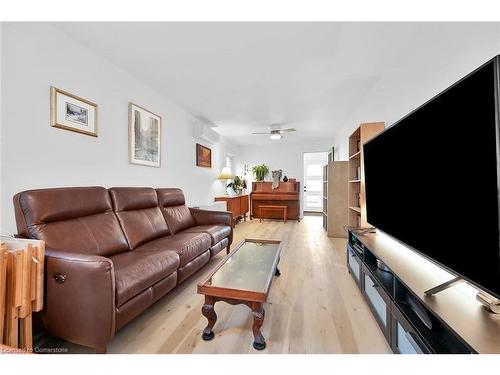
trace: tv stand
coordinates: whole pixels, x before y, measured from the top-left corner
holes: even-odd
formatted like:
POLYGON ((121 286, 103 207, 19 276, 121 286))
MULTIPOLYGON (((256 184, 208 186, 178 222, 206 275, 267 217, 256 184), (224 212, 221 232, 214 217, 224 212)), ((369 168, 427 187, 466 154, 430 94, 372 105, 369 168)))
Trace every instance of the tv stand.
POLYGON ((478 290, 469 284, 459 288, 451 288, 445 293, 436 295, 439 291, 465 280, 453 278, 442 285, 443 269, 383 233, 368 233, 358 234, 356 229, 350 228, 346 252, 348 269, 394 353, 500 353, 500 321, 496 315, 483 308, 478 301, 487 306, 493 311, 500 308, 500 301, 484 296, 486 303, 475 296, 478 290), (382 261, 389 270, 382 270, 377 267, 377 261, 382 261), (429 291, 434 295, 430 298, 429 291))
POLYGON ((356 232, 358 236, 361 236, 367 233, 375 233, 376 229, 377 228, 371 227, 367 227, 369 228, 356 228, 356 232))

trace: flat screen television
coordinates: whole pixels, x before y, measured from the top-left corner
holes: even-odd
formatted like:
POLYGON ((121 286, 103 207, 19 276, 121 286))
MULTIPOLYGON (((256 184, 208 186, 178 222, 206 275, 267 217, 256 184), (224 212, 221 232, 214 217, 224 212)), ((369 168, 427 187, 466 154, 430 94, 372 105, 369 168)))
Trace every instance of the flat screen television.
POLYGON ((500 119, 499 70, 500 54, 436 96, 364 144, 364 165, 367 220, 369 224, 391 236, 433 261, 500 299, 499 163, 499 125, 500 119))

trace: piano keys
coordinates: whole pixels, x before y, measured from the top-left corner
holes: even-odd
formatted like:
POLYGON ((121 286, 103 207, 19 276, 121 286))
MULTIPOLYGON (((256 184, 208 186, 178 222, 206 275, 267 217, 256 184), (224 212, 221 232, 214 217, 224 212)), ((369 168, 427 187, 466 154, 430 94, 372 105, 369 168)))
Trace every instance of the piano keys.
POLYGON ((262 217, 260 217, 260 206, 287 206, 287 219, 290 219, 300 221, 300 182, 295 182, 280 182, 278 189, 272 189, 272 182, 252 182, 252 191, 250 195, 251 208, 250 209, 250 218, 275 219, 283 219, 283 210, 274 210, 262 209, 262 217))

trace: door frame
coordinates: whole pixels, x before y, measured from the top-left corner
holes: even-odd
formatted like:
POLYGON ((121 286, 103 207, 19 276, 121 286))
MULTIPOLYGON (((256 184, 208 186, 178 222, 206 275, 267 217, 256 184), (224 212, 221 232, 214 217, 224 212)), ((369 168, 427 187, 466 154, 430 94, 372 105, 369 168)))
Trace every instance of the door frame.
MULTIPOLYGON (((326 156, 326 163, 328 163, 328 151, 320 150, 316 151, 311 151, 303 152, 302 155, 302 163, 303 183, 301 189, 300 195, 301 199, 301 208, 302 214, 305 212, 322 212, 322 207, 318 210, 317 211, 311 210, 306 210, 305 189, 307 189, 306 182, 306 170, 305 155, 307 154, 311 154, 324 153, 326 156)), ((322 198, 321 200, 320 199, 322 205, 323 203, 322 198)), ((321 184, 321 189, 323 185, 324 184, 321 184)), ((321 180, 322 182, 322 176, 321 178, 320 176, 321 180)))

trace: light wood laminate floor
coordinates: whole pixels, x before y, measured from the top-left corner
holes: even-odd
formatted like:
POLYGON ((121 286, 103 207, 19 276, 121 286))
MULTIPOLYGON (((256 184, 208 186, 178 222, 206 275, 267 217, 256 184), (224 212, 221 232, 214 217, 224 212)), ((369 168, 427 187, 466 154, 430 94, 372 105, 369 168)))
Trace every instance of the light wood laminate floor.
MULTIPOLYGON (((266 307, 266 316, 262 329, 268 347, 260 352, 252 348, 252 314, 245 305, 233 306, 219 301, 215 307, 218 317, 214 329, 215 339, 207 343, 200 338, 207 321, 201 313, 204 297, 196 293, 196 285, 225 256, 225 251, 218 254, 207 266, 178 287, 117 333, 108 346, 108 353, 391 353, 390 348, 369 309, 346 268, 345 239, 328 238, 323 230, 320 216, 306 216, 301 222, 289 221, 285 224, 279 221, 265 221, 261 223, 257 220, 243 222, 236 225, 233 246, 244 238, 278 239, 284 241, 280 265, 282 275, 274 279, 266 307)), ((54 338, 41 336, 36 344, 43 347, 64 346, 71 352, 84 353, 90 352, 87 348, 63 342, 54 338)))

